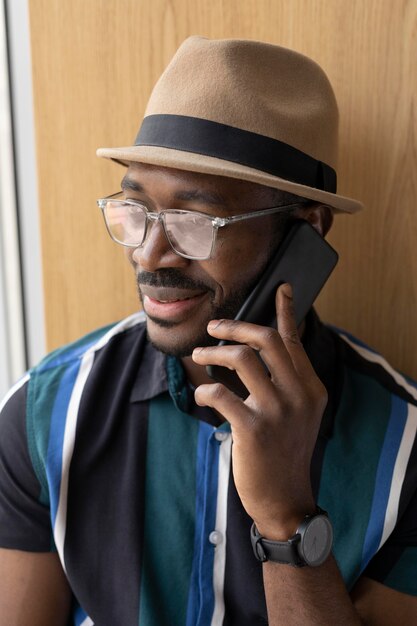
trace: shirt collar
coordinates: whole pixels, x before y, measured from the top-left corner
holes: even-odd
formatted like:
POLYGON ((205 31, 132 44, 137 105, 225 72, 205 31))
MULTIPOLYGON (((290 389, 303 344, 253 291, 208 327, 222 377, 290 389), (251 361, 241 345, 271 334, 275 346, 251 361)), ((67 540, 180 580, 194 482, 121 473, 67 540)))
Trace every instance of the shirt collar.
POLYGON ((139 344, 139 351, 141 355, 137 372, 133 385, 130 397, 131 402, 147 401, 168 390, 168 384, 166 362, 166 355, 155 348, 149 341, 146 336, 146 326, 141 336, 139 344))

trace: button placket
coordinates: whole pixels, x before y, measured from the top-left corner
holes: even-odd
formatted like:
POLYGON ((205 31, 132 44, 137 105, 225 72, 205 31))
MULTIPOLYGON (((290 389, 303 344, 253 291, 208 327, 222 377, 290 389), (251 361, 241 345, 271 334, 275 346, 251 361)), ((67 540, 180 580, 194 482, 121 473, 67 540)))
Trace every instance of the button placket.
POLYGON ((221 532, 217 530, 213 530, 209 536, 209 542, 215 546, 219 545, 222 541, 223 540, 223 536, 221 532))
POLYGON ((226 440, 227 440, 230 435, 230 433, 225 431, 220 430, 216 430, 214 434, 215 439, 220 443, 226 440))

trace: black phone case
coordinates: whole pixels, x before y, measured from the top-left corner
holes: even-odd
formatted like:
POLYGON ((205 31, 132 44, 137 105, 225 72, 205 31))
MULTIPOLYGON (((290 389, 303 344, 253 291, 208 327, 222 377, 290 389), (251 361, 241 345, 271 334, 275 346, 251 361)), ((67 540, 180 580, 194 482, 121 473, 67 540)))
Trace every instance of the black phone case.
MULTIPOLYGON (((294 309, 297 326, 302 322, 337 263, 338 259, 338 254, 306 220, 297 220, 293 225, 256 286, 252 291, 238 313, 235 319, 249 322, 263 326, 276 327, 276 318, 275 297, 278 286, 285 282, 290 283, 293 289, 294 309)), ((223 383, 238 395, 243 398, 247 397, 248 391, 234 371, 218 366, 207 366, 207 371, 210 377, 219 382, 223 383)), ((221 341, 218 345, 224 345, 231 342, 221 341)))

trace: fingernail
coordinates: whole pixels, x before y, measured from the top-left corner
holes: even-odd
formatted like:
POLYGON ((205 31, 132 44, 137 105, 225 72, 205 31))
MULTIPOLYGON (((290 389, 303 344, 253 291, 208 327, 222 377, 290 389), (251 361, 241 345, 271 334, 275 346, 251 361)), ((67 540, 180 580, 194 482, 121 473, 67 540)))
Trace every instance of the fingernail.
POLYGON ((195 354, 197 356, 203 349, 203 347, 197 347, 195 348, 194 349, 192 354, 193 358, 195 354))
POLYGON ((207 327, 208 331, 213 330, 214 330, 218 327, 221 322, 221 320, 211 320, 208 325, 207 327))
POLYGON ((281 286, 281 290, 286 297, 290 299, 294 298, 293 297, 293 293, 291 285, 288 283, 286 283, 281 286))

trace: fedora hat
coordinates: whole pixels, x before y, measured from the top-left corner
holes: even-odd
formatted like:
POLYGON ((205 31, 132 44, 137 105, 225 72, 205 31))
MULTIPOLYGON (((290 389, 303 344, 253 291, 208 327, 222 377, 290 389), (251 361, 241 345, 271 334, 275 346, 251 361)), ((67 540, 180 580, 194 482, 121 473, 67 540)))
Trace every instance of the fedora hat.
POLYGON ((362 208, 361 202, 336 194, 338 110, 333 90, 325 73, 314 61, 299 53, 279 46, 248 40, 214 40, 193 36, 184 41, 163 73, 152 91, 141 126, 133 146, 114 148, 102 148, 97 151, 98 156, 112 159, 125 165, 136 162, 234 178, 269 186, 329 205, 339 212, 354 213, 362 208))

